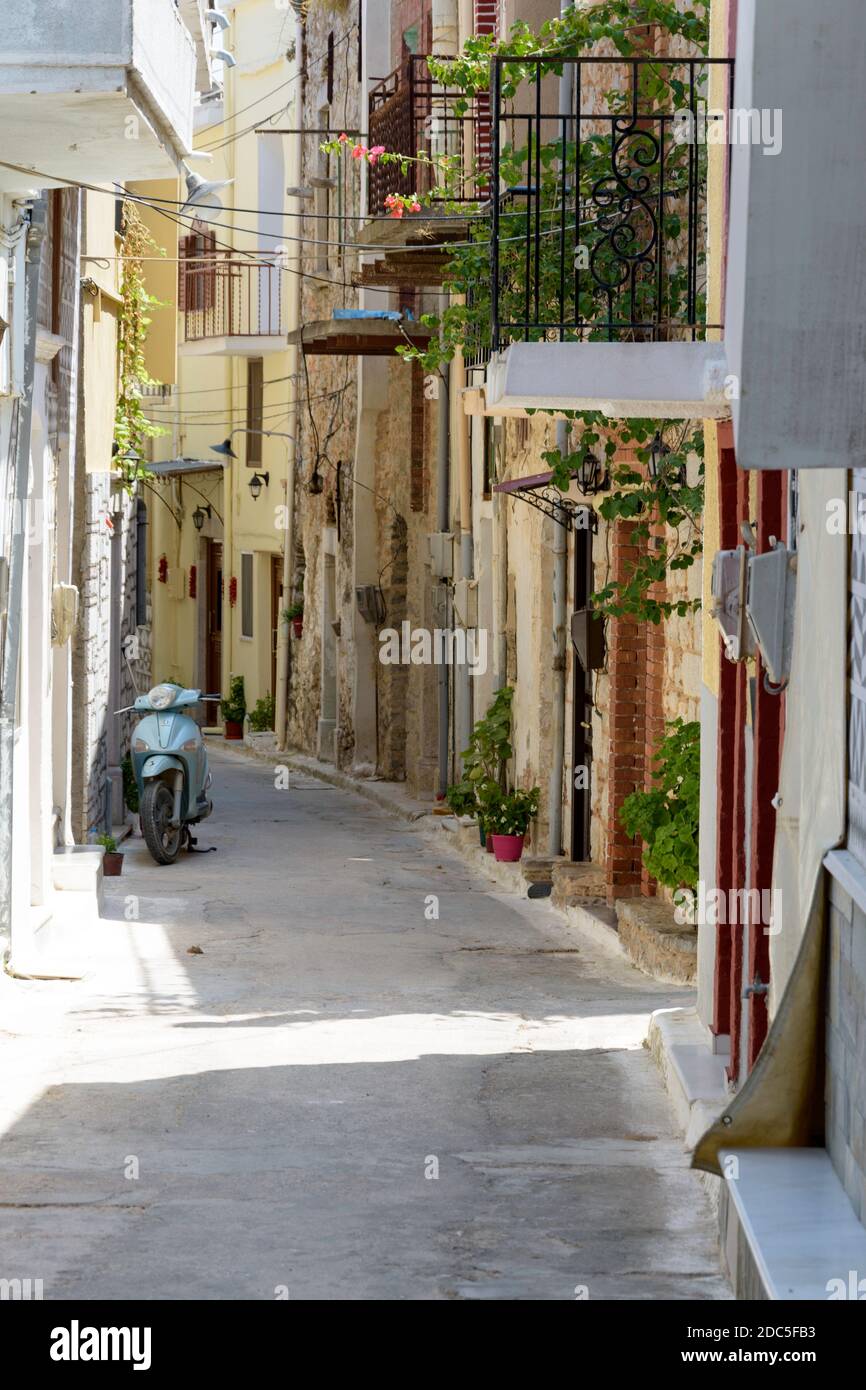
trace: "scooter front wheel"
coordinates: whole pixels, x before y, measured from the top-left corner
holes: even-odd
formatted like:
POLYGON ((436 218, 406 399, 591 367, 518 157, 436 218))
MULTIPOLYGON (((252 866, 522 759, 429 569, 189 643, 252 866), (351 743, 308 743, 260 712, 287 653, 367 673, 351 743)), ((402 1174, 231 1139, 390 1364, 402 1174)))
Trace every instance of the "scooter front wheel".
POLYGON ((183 836, 182 828, 171 825, 174 807, 174 797, 164 782, 149 782, 144 789, 140 805, 140 819, 144 839, 153 858, 160 866, 174 863, 180 850, 183 836))

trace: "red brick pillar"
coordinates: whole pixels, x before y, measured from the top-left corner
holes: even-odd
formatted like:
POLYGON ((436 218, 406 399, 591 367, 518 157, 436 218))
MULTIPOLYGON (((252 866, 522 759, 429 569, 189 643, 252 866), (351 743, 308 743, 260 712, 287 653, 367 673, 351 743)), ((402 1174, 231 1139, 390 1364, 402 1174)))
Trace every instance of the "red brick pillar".
MULTIPOLYGON (((608 753, 609 783, 605 861, 607 898, 610 903, 619 898, 638 896, 641 892, 642 870, 640 842, 629 837, 620 822, 619 814, 626 796, 644 786, 647 625, 628 618, 610 620, 608 631, 608 672, 609 676, 608 753)), ((642 543, 633 535, 637 522, 623 521, 614 525, 611 540, 612 575, 615 581, 625 580, 641 553, 642 543)))
MULTIPOLYGON (((645 650, 644 747, 644 768, 643 789, 649 792, 654 786, 655 755, 658 745, 665 735, 665 723, 663 703, 663 693, 665 650, 665 632, 664 623, 646 625, 645 650)), ((642 863, 641 892, 643 896, 656 896, 656 882, 642 863)), ((657 523, 652 528, 648 543, 651 549, 659 542, 665 542, 665 527, 657 523)), ((650 588, 648 597, 663 602, 667 595, 666 582, 662 580, 650 588)))

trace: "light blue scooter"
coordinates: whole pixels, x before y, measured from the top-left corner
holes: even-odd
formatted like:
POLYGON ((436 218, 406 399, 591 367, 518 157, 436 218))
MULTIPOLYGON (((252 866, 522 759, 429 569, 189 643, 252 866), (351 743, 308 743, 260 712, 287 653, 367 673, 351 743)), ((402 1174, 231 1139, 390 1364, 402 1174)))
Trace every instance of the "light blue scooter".
POLYGON ((160 866, 174 863, 185 841, 191 850, 196 843, 189 828, 212 814, 213 805, 208 795, 212 780, 201 729, 186 711, 202 700, 219 700, 219 695, 202 696, 199 690, 187 689, 171 683, 162 683, 136 698, 134 704, 115 713, 135 711, 144 715, 133 732, 131 757, 140 799, 139 810, 143 836, 153 858, 160 866))

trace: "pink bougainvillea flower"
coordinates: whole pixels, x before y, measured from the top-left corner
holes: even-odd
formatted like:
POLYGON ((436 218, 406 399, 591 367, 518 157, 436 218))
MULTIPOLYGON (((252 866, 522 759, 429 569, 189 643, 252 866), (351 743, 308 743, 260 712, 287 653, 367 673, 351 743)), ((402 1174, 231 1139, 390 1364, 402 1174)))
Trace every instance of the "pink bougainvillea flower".
POLYGON ((340 143, 347 143, 349 140, 349 136, 344 132, 339 135, 338 139, 340 143))
POLYGON ((421 212, 421 204, 416 200, 414 200, 408 204, 408 210, 411 212, 421 212))
POLYGON ((374 166, 378 159, 385 151, 385 146, 381 145, 377 145, 370 148, 368 152, 368 162, 374 166))
POLYGON ((356 144, 352 150, 352 158, 357 159, 364 157, 367 153, 366 147, 362 144, 356 144))

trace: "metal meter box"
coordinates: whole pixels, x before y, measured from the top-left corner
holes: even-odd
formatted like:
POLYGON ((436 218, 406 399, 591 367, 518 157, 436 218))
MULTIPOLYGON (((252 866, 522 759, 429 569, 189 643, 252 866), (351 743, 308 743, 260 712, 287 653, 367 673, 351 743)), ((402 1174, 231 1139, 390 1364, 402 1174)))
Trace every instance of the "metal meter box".
POLYGON ((796 554, 786 548, 783 542, 777 541, 770 551, 749 558, 746 611, 749 626, 760 649, 766 673, 764 686, 784 687, 790 675, 794 628, 794 611, 796 588, 796 554))
POLYGON ((431 569, 434 576, 441 579, 449 579, 453 577, 454 569, 454 534, 449 532, 438 532, 429 534, 429 542, 431 562, 431 569))
POLYGON ((713 559, 711 588, 713 603, 711 612, 718 622, 721 629, 728 658, 733 661, 741 661, 754 654, 755 647, 753 635, 746 621, 745 605, 749 551, 745 545, 732 550, 719 551, 713 559))

